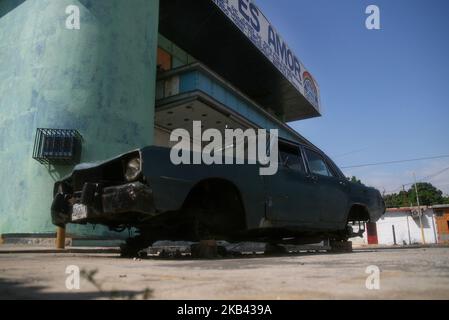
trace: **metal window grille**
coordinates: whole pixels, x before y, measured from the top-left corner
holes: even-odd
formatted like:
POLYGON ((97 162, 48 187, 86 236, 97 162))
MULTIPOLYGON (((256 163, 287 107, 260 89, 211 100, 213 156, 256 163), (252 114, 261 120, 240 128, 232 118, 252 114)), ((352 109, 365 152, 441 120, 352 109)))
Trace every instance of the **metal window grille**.
POLYGON ((51 129, 37 128, 33 153, 33 158, 43 164, 66 165, 72 165, 80 163, 82 145, 82 137, 77 130, 57 129, 51 129))

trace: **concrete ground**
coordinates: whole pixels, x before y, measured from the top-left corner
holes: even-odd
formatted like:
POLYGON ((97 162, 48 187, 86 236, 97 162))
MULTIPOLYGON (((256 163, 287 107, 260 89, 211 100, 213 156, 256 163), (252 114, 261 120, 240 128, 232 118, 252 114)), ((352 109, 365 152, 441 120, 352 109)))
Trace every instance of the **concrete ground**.
POLYGON ((195 260, 187 258, 150 258, 141 260, 123 259, 112 253, 0 253, 0 299, 106 299, 110 298, 193 299, 449 299, 449 248, 410 249, 360 249, 350 254, 328 254, 322 253, 289 255, 277 257, 255 256, 246 256, 238 258, 214 260, 195 260), (81 272, 80 290, 70 290, 66 288, 67 277, 66 268, 71 265, 77 266, 81 272), (366 289, 367 270, 368 266, 377 266, 380 270, 380 290, 370 290, 366 289))

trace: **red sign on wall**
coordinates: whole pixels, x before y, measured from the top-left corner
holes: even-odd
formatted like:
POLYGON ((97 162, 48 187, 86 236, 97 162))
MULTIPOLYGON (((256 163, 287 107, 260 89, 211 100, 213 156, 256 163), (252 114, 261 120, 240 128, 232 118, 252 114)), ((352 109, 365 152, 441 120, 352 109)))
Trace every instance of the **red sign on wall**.
POLYGON ((372 245, 376 245, 378 244, 378 240, 377 227, 376 223, 367 223, 366 228, 367 228, 368 244, 372 245))

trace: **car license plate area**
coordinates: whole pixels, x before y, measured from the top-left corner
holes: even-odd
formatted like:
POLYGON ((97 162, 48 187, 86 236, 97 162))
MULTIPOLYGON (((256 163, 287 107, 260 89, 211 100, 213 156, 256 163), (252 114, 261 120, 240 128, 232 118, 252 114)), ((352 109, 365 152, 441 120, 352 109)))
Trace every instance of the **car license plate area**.
POLYGON ((86 205, 82 204, 75 204, 73 205, 72 214, 72 221, 77 221, 84 220, 88 218, 88 208, 86 205))

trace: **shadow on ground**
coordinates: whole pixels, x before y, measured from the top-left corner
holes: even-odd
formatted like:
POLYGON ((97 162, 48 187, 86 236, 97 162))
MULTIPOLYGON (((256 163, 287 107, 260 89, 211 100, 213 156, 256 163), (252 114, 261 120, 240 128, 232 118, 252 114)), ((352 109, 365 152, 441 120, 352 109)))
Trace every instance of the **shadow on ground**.
POLYGON ((74 291, 70 292, 46 292, 47 287, 34 284, 34 281, 13 281, 0 278, 0 300, 86 300, 109 299, 147 299, 152 294, 147 291, 103 291, 81 292, 74 291))

